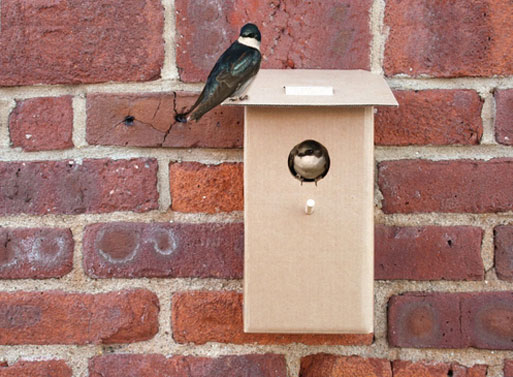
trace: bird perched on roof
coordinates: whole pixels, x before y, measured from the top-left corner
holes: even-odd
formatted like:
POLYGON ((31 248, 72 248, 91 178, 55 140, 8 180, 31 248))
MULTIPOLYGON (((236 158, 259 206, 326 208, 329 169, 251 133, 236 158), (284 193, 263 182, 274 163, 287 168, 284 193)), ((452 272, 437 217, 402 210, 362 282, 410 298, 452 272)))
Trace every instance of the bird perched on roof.
POLYGON ((327 149, 321 144, 314 140, 305 140, 293 148, 289 154, 288 163, 289 169, 294 177, 301 181, 301 185, 304 182, 315 182, 316 186, 318 181, 326 176, 330 166, 330 159, 327 149))
POLYGON ((184 123, 190 120, 198 121, 204 114, 222 102, 229 97, 234 100, 240 99, 244 99, 243 95, 255 77, 260 67, 261 59, 260 49, 261 35, 257 26, 251 23, 247 23, 241 28, 240 35, 236 41, 221 55, 209 75, 205 85, 200 95, 195 103, 186 113, 179 114, 174 118, 178 121, 184 123))

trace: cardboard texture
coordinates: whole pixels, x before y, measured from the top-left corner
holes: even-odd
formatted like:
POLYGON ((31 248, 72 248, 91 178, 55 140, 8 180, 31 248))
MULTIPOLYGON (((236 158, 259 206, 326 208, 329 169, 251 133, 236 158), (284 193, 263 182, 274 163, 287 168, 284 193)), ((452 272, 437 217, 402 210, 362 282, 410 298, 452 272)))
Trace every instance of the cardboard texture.
MULTIPOLYGON (((374 193, 373 178, 373 109, 361 93, 370 88, 375 94, 384 90, 378 80, 360 81, 358 104, 367 106, 341 106, 342 102, 351 103, 350 99, 341 95, 339 84, 335 78, 340 74, 352 82, 362 77, 362 71, 354 71, 354 76, 344 71, 308 71, 309 80, 298 80, 298 71, 264 71, 260 72, 245 104, 244 189, 245 257, 244 288, 244 331, 249 332, 299 333, 373 333, 373 197, 374 193), (331 161, 330 171, 318 184, 301 182, 292 176, 288 168, 288 155, 293 147, 306 139, 315 139, 327 148, 331 161), (313 86, 333 86, 333 96, 285 95, 285 85, 304 87, 313 86), (315 211, 309 215, 304 212, 307 199, 315 200, 315 211), (264 106, 262 90, 268 91, 268 104, 264 106), (264 81, 279 77, 281 81, 270 84, 264 81), (331 77, 330 83, 325 82, 326 77, 331 77), (314 106, 308 106, 310 102, 316 102, 314 106)), ((386 104, 396 104, 385 82, 388 91, 386 104)))
POLYGON ((231 105, 294 106, 310 105, 319 106, 351 106, 398 105, 392 93, 383 77, 364 70, 274 70, 260 70, 247 92, 248 100, 226 103, 231 105), (333 87, 333 96, 321 95, 285 95, 285 87, 312 87, 316 88, 333 87))

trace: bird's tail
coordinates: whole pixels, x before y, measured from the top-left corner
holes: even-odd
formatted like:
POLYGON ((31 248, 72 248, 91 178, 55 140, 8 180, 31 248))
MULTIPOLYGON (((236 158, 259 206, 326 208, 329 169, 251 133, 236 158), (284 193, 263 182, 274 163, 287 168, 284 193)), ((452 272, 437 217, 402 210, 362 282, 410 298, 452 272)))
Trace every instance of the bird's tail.
POLYGON ((178 122, 182 123, 186 123, 188 120, 188 113, 181 113, 183 114, 178 114, 175 116, 175 120, 178 122))

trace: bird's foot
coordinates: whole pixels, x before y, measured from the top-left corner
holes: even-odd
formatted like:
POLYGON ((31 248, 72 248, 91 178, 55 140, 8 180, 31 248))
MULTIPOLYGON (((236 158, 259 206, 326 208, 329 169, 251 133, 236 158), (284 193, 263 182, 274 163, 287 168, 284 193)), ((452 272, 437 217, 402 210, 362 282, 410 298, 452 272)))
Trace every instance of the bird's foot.
POLYGON ((230 96, 229 101, 234 102, 246 100, 248 97, 248 95, 244 95, 244 96, 235 97, 231 97, 230 96))

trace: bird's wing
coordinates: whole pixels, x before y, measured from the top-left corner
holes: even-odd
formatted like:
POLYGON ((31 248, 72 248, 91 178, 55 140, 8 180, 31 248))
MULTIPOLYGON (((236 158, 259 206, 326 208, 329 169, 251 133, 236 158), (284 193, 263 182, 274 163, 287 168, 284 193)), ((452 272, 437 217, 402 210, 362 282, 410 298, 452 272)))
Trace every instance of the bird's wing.
POLYGON ((330 158, 328 153, 326 149, 326 148, 323 147, 323 149, 325 160, 325 170, 323 174, 322 173, 321 178, 324 178, 327 174, 329 170, 330 166, 330 158))
POLYGON ((201 117, 205 112, 218 105, 233 94, 241 85, 257 73, 260 66, 261 59, 261 55, 258 50, 244 46, 235 41, 221 56, 218 60, 207 78, 207 82, 203 90, 195 104, 191 109, 198 107, 195 113, 196 118, 201 117))
POLYGON ((223 54, 216 65, 217 69, 214 66, 216 80, 222 85, 225 85, 234 91, 243 83, 256 74, 260 66, 261 59, 261 55, 259 51, 253 48, 249 48, 237 42, 236 42, 223 54))

